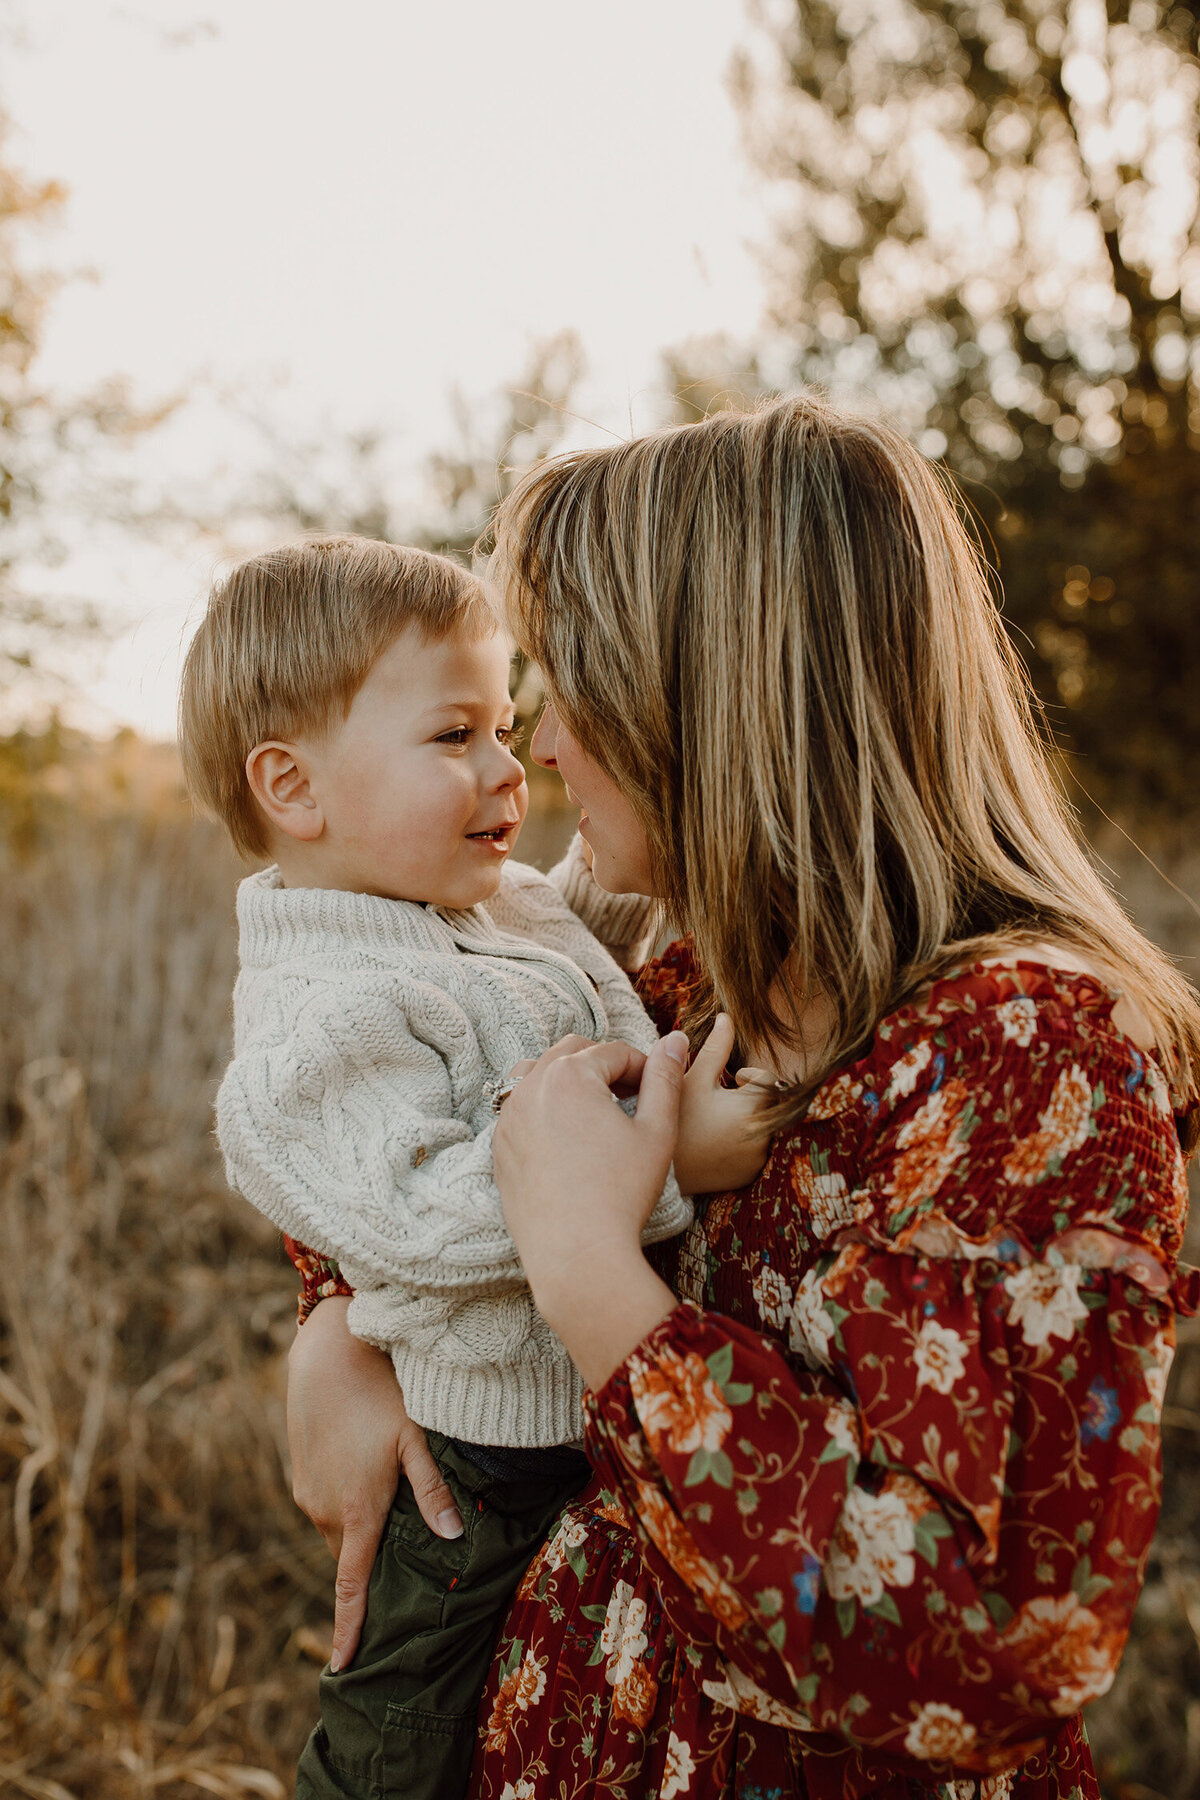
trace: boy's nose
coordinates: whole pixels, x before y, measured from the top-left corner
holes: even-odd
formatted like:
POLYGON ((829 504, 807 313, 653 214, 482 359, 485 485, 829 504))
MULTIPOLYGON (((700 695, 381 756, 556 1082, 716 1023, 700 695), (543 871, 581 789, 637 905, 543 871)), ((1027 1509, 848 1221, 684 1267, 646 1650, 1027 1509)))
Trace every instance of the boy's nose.
POLYGON ((496 791, 501 792, 518 787, 525 781, 525 770, 519 759, 509 750, 502 746, 498 746, 502 753, 501 760, 493 784, 496 791))

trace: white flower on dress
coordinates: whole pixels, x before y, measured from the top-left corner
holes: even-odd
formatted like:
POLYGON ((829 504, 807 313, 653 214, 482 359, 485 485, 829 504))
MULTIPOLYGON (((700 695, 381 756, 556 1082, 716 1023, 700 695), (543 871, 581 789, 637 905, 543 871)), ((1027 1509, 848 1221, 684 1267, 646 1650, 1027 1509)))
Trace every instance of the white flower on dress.
MULTIPOLYGON (((979 1784, 979 1800, 1010 1800, 1013 1793, 1014 1779, 1014 1772, 999 1772, 992 1775, 982 1777, 979 1784)), ((973 1800, 973 1796, 968 1796, 968 1800, 973 1800)))
POLYGON ((935 1319, 926 1319, 921 1326, 914 1352, 917 1387, 931 1385, 938 1394, 948 1395, 965 1370, 965 1340, 953 1328, 941 1326, 935 1319))
POLYGON ((1001 1772, 988 1776, 976 1777, 972 1776, 941 1783, 937 1790, 939 1800, 1012 1800, 1014 1776, 1012 1772, 1001 1772))
POLYGON ((885 1587, 908 1587, 915 1581, 915 1547, 914 1516, 904 1489, 904 1477, 890 1482, 876 1495, 860 1487, 851 1488, 837 1526, 825 1567, 825 1583, 834 1600, 856 1599, 866 1607, 881 1600, 885 1587))
POLYGON ((1011 1297, 1007 1320, 1010 1325, 1020 1324, 1023 1342, 1032 1347, 1045 1346, 1051 1336, 1071 1340, 1077 1322, 1087 1318, 1088 1310, 1078 1291, 1082 1270, 1077 1264, 1034 1263, 1006 1277, 1002 1285, 1011 1297))
POLYGON ((927 1761, 950 1761, 970 1751, 977 1735, 975 1727, 968 1722, 961 1711, 944 1703, 927 1702, 921 1706, 906 1735, 905 1748, 912 1757, 927 1761))
POLYGON ((752 1290, 760 1317, 767 1325, 780 1329, 786 1324, 793 1291, 791 1285, 780 1272, 764 1261, 753 1279, 752 1290))
POLYGON ((832 1371, 832 1361, 828 1353, 828 1346, 835 1329, 834 1322, 824 1308, 824 1294, 819 1274, 811 1268, 802 1279, 793 1302, 789 1330, 789 1346, 792 1351, 801 1355, 810 1368, 822 1367, 828 1371, 832 1371))
POLYGON ((722 1663, 723 1679, 706 1679, 702 1684, 703 1691, 715 1704, 737 1712, 746 1717, 788 1730, 811 1730, 813 1723, 811 1713, 806 1707, 786 1705, 764 1691, 746 1674, 734 1666, 722 1663))
POLYGON ((921 1074, 932 1059, 932 1046, 930 1040, 925 1038, 898 1060, 893 1067, 886 1096, 889 1101, 913 1093, 921 1074))
POLYGON ((1145 1064, 1145 1085, 1147 1096, 1158 1111, 1169 1117, 1173 1115, 1173 1106, 1169 1088, 1166 1080, 1155 1062, 1147 1060, 1145 1064))
POLYGON ((818 1239, 823 1239, 836 1229, 854 1222, 855 1210, 849 1196, 845 1179, 840 1173, 818 1174, 804 1158, 797 1159, 792 1174, 793 1188, 811 1230, 818 1239))
POLYGON ((506 1782, 499 1800, 535 1800, 535 1789, 533 1781, 522 1776, 515 1784, 506 1782))
POLYGON ((1028 996, 1020 996, 996 1007, 995 1015, 1002 1025, 1004 1041, 1015 1041, 1022 1049, 1031 1043, 1037 1032, 1037 1009, 1034 1000, 1028 996))
POLYGON ((1143 1371, 1149 1398, 1157 1414, 1161 1415, 1167 1381, 1174 1357, 1174 1347, 1170 1342, 1166 1333, 1160 1332, 1155 1337, 1149 1349, 1153 1360, 1143 1371))
POLYGON ((559 1529, 543 1551, 542 1566, 547 1570, 553 1572, 566 1565, 568 1549, 582 1546, 587 1541, 588 1533, 587 1523, 581 1518, 568 1516, 563 1521, 559 1529))
POLYGON ((676 1800, 676 1796, 685 1793, 690 1789, 691 1777, 696 1767, 690 1752, 690 1747, 672 1731, 668 1742, 663 1783, 660 1789, 660 1800, 676 1800))
POLYGON ((861 1456, 861 1437, 856 1409, 851 1402, 842 1400, 831 1404, 826 1413, 824 1423, 826 1431, 838 1446, 856 1457, 861 1456))
POLYGON ((648 1640, 644 1630, 647 1614, 646 1601, 634 1597, 631 1585, 620 1579, 609 1601, 601 1637, 601 1648, 607 1658, 606 1678, 614 1687, 625 1681, 647 1648, 648 1640))

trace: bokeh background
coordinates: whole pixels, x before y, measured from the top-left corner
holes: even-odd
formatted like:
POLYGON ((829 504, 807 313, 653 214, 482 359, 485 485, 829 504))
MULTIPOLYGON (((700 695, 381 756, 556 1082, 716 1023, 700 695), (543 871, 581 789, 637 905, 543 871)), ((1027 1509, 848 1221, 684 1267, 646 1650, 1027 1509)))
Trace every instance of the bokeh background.
MULTIPOLYGON (((331 1562, 289 1496, 281 1397, 295 1286, 274 1233, 224 1188, 210 1133, 211 1099, 228 1047, 236 866, 215 828, 190 816, 171 739, 179 658, 213 572, 229 558, 308 529, 352 529, 469 553, 500 493, 536 458, 809 382, 884 408, 957 477, 1003 588, 1005 616, 1043 701, 1060 768, 1097 855, 1133 913, 1194 977, 1200 967, 1200 707, 1200 72, 1197 6, 1149 0, 619 0, 588 10, 539 0, 313 4, 313 0, 12 0, 0 9, 0 1021, 0 1793, 59 1800, 286 1795, 329 1641, 331 1562)), ((1200 1337, 1187 1325, 1166 1403, 1164 1513, 1130 1647, 1114 1689, 1089 1712, 1108 1800, 1192 1800, 1200 1791, 1200 1337)), ((536 777, 524 854, 546 864, 572 825, 556 787, 536 777)))

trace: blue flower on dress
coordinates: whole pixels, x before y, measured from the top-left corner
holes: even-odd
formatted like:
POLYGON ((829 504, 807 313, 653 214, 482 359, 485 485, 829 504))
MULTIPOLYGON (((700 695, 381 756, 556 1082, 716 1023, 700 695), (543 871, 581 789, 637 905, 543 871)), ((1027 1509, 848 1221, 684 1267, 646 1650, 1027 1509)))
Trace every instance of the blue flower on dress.
POLYGON ((1106 1386, 1098 1375, 1093 1379, 1084 1401, 1081 1441, 1085 1443, 1098 1439, 1106 1443, 1121 1416, 1115 1387, 1106 1386))
POLYGON ((810 1554, 806 1554, 800 1571, 792 1574, 792 1584, 794 1589, 796 1609, 802 1614, 811 1615, 815 1612, 820 1590, 821 1570, 822 1566, 819 1559, 810 1554))

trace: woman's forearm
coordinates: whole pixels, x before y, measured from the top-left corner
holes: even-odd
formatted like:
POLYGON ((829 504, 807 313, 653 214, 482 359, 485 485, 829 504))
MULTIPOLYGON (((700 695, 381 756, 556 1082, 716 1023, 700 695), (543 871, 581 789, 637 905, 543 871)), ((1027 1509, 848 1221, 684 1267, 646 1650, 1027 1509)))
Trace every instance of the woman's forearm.
POLYGON ((574 1260, 558 1279, 546 1279, 537 1298, 544 1317, 558 1335, 589 1388, 598 1392, 637 1346, 678 1306, 676 1296, 652 1269, 638 1247, 623 1242, 610 1247, 601 1245, 574 1260))

